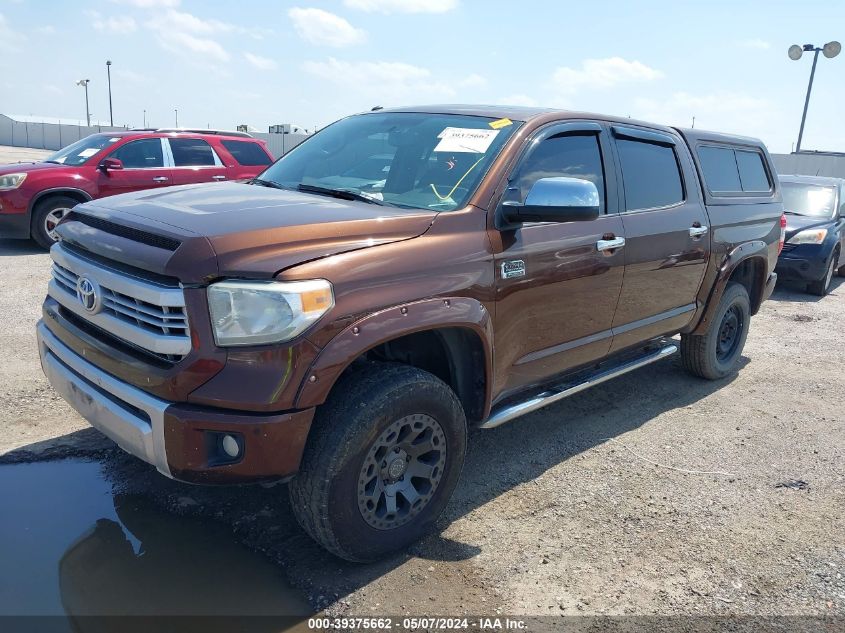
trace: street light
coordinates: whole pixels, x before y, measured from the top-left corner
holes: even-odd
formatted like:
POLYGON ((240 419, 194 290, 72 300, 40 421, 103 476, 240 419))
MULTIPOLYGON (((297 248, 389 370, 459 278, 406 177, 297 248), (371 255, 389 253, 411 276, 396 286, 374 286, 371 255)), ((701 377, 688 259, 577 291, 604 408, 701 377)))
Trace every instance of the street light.
POLYGON ((91 79, 81 79, 76 82, 76 85, 84 87, 85 91, 86 113, 86 118, 87 126, 90 127, 90 116, 88 94, 88 85, 91 79))
POLYGON ((109 102, 110 122, 110 126, 114 127, 113 119, 112 98, 111 90, 110 71, 110 67, 113 63, 108 59, 106 63, 107 68, 108 86, 109 102))
POLYGON ((814 55, 812 67, 806 95, 798 139, 796 147, 796 152, 800 152, 805 123, 819 52, 822 52, 826 58, 835 58, 841 51, 841 44, 836 41, 830 41, 821 48, 816 47, 812 44, 806 44, 802 46, 796 45, 792 45, 788 50, 788 55, 791 60, 796 61, 802 57, 803 53, 813 51, 814 55))

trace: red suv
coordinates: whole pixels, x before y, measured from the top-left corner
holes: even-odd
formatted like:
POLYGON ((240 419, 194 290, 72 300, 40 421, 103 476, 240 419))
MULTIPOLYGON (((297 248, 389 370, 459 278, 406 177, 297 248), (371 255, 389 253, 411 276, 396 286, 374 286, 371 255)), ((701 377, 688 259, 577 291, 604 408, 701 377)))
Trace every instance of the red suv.
POLYGON ((186 184, 252 178, 273 162, 265 143, 245 133, 205 130, 163 129, 144 129, 91 135, 53 154, 43 162, 0 166, 0 238, 31 238, 47 249, 57 239, 54 230, 61 217, 77 204, 96 198, 145 189, 186 184))

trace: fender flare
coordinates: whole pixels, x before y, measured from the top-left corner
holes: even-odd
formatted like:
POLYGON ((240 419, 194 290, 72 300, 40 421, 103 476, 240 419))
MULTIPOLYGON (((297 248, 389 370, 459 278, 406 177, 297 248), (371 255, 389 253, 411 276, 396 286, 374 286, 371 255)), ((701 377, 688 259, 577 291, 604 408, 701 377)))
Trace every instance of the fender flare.
POLYGON ((489 414, 492 387, 493 337, 492 319, 488 311, 480 301, 465 297, 440 297, 401 304, 367 315, 351 323, 323 348, 306 373, 296 398, 295 408, 300 409, 316 406, 324 402, 337 380, 353 361, 369 350, 385 342, 418 332, 449 328, 463 328, 473 331, 480 339, 484 350, 485 384, 484 417, 489 414))
POLYGON ((43 190, 34 195, 30 201, 27 210, 27 215, 31 217, 33 211, 37 205, 44 197, 55 194, 75 194, 84 198, 86 202, 93 200, 93 197, 86 191, 82 189, 74 187, 55 187, 43 190))
POLYGON ((714 284, 702 315, 697 325, 691 333, 697 335, 705 334, 717 309, 729 279, 736 269, 744 262, 751 259, 761 259, 765 264, 763 278, 755 280, 755 285, 759 284, 760 291, 758 297, 751 296, 751 315, 756 314, 763 300, 764 289, 766 284, 765 272, 768 268, 768 244, 761 240, 755 240, 737 246, 727 254, 720 267, 714 284))

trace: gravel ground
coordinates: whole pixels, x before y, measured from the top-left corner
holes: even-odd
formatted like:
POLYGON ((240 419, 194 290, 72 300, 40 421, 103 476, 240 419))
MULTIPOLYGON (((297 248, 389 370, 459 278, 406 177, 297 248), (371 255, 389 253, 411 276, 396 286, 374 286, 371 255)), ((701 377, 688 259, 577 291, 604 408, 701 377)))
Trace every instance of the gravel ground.
POLYGON ((225 524, 239 539, 279 563, 316 608, 335 614, 627 614, 727 614, 806 615, 845 614, 845 418, 841 401, 845 386, 845 340, 841 332, 845 309, 845 279, 836 279, 833 294, 822 299, 781 287, 753 320, 742 366, 736 377, 712 383, 686 376, 676 357, 640 370, 500 428, 474 433, 463 477, 438 533, 405 554, 369 567, 341 563, 314 546, 292 521, 283 487, 202 488, 173 483, 119 450, 88 426, 48 388, 39 366, 33 333, 50 268, 47 255, 28 242, 0 241, 0 312, 7 320, 0 332, 0 429, 0 464, 81 454, 104 461, 117 490, 144 494, 177 514, 201 515, 225 524))

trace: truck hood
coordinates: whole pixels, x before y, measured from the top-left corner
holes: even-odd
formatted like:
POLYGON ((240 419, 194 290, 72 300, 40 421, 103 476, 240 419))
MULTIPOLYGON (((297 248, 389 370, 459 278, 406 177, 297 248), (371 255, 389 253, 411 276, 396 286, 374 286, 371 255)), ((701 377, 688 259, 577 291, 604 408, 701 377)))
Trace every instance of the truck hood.
POLYGON ((210 183, 139 192, 100 199, 78 206, 68 220, 60 225, 59 232, 64 240, 100 255, 187 282, 202 282, 221 276, 266 278, 297 264, 349 251, 417 237, 428 230, 437 212, 403 209, 240 183, 210 183), (165 238, 165 248, 152 236, 165 238))

